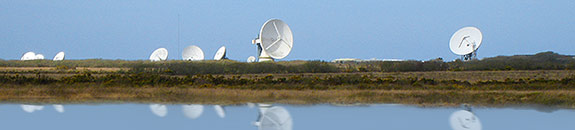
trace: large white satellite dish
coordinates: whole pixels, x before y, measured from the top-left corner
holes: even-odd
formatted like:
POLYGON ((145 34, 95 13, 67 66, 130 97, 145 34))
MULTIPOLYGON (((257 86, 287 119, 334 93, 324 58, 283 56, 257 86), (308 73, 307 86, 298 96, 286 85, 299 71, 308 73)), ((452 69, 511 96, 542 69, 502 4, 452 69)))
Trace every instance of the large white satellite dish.
POLYGON ((65 59, 65 53, 63 52, 58 52, 53 59, 53 61, 61 61, 65 59))
POLYGON ((54 104, 53 106, 56 111, 60 113, 64 113, 65 111, 64 106, 60 104, 54 104))
POLYGON ((33 52, 26 52, 26 54, 25 52, 21 58, 21 60, 35 60, 36 58, 36 54, 33 52))
POLYGON ((226 48, 227 47, 223 46, 219 48, 216 53, 214 57, 214 60, 217 60, 226 59, 226 48))
POLYGON ((482 128, 479 118, 475 116, 475 114, 469 111, 465 110, 461 110, 454 112, 451 116, 449 120, 450 122, 450 124, 453 130, 481 130, 482 128))
POLYGON ((21 105, 21 107, 25 112, 32 113, 36 111, 38 111, 43 110, 44 106, 38 105, 21 105))
POLYGON ((201 116, 203 112, 203 105, 200 105, 193 104, 189 105, 182 105, 182 110, 185 116, 191 119, 195 119, 201 116))
POLYGON ((35 56, 35 60, 43 60, 44 59, 44 55, 42 54, 36 54, 35 56))
POLYGON ((278 19, 271 19, 266 21, 262 27, 260 31, 259 37, 253 40, 252 43, 258 45, 259 60, 260 62, 265 61, 273 61, 273 59, 281 59, 285 57, 289 54, 292 49, 293 45, 293 35, 291 30, 287 24, 282 21, 278 19))
POLYGON ((149 59, 151 61, 163 61, 167 60, 168 54, 168 50, 165 48, 159 48, 155 50, 154 50, 150 56, 149 59))
POLYGON ((216 105, 215 104, 214 109, 219 117, 221 118, 225 118, 225 110, 222 106, 218 105, 216 105))
POLYGON ((185 48, 182 54, 182 56, 183 60, 190 61, 204 60, 204 54, 202 50, 197 46, 193 45, 185 48))
POLYGON ((282 107, 276 106, 262 110, 261 107, 267 107, 265 106, 261 106, 260 104, 260 116, 258 120, 259 121, 254 124, 260 129, 258 130, 292 130, 293 122, 291 116, 288 111, 284 108, 282 107))
POLYGON ((464 60, 471 60, 471 59, 476 57, 476 52, 477 50, 480 46, 482 42, 483 37, 481 32, 478 28, 474 27, 464 27, 455 32, 451 37, 449 45, 452 52, 458 55, 461 55, 464 60))
POLYGON ((247 62, 250 63, 252 63, 256 61, 256 58, 253 56, 251 56, 247 58, 247 62))

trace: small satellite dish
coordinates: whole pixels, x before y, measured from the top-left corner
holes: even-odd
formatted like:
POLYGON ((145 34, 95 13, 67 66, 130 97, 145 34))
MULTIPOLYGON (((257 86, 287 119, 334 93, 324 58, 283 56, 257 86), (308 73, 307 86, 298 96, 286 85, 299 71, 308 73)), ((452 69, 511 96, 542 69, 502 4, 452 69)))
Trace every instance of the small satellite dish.
POLYGON ((36 54, 33 52, 26 52, 26 54, 25 52, 21 58, 22 61, 27 60, 35 60, 36 58, 36 54))
POLYGON ((217 60, 226 59, 226 48, 227 47, 223 46, 219 48, 216 53, 214 57, 214 60, 217 60))
POLYGON ((481 32, 478 28, 474 27, 464 27, 455 32, 451 37, 449 45, 452 52, 458 55, 461 55, 463 60, 471 60, 471 59, 476 57, 476 52, 477 50, 480 46, 482 42, 483 37, 481 32))
POLYGON ((185 48, 182 54, 182 56, 183 60, 190 61, 204 60, 204 54, 202 50, 198 46, 192 45, 194 46, 189 46, 185 48))
POLYGON ((260 129, 258 130, 292 130, 293 122, 291 116, 287 110, 285 108, 277 106, 275 106, 260 112, 260 116, 258 120, 259 121, 254 124, 260 129))
POLYGON ((53 106, 56 111, 60 113, 64 113, 65 109, 64 111, 64 106, 60 104, 54 104, 53 106))
POLYGON ((149 60, 152 61, 163 61, 167 60, 168 54, 168 50, 165 48, 159 48, 157 49, 150 55, 149 60))
POLYGON ((256 58, 253 56, 251 56, 247 58, 247 62, 250 63, 252 63, 256 61, 256 58))
POLYGON ((182 109, 185 116, 191 119, 196 119, 202 115, 203 111, 203 105, 200 105, 193 104, 189 105, 182 105, 182 109))
POLYGON ((53 59, 53 61, 61 61, 65 59, 65 53, 63 52, 58 52, 53 59))
POLYGON ((218 105, 216 105, 215 104, 214 109, 219 117, 221 118, 225 118, 225 110, 222 106, 218 105))
POLYGON ((21 105, 21 107, 25 112, 32 113, 36 111, 38 111, 43 110, 44 106, 36 105, 21 105))
POLYGON ((36 54, 35 56, 35 60, 43 60, 44 59, 44 55, 42 54, 36 54))
POLYGON ((460 110, 453 113, 450 118, 450 123, 453 130, 481 130, 482 128, 479 118, 475 116, 475 114, 469 111, 465 110, 460 110))
POLYGON ((153 114, 155 114, 155 115, 160 117, 164 117, 166 116, 168 111, 166 105, 160 104, 150 104, 149 106, 153 114))
POLYGON ((271 19, 266 21, 262 27, 260 31, 259 37, 253 40, 252 43, 258 45, 259 57, 259 62, 266 61, 273 61, 273 59, 281 59, 285 57, 289 54, 292 49, 293 45, 293 35, 291 30, 287 24, 282 21, 278 19, 271 19))

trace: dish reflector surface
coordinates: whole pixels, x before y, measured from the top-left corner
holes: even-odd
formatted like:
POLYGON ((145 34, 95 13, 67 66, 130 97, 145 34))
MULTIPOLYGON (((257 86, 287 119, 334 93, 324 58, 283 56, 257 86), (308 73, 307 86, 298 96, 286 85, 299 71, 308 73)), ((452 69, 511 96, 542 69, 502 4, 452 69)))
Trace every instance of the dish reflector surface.
POLYGON ((163 61, 167 60, 168 54, 168 50, 165 48, 159 48, 155 50, 154 50, 152 54, 150 55, 149 60, 152 61, 163 61))
POLYGON ((247 62, 250 63, 252 63, 256 61, 256 58, 253 56, 251 56, 247 58, 247 62))
POLYGON ((204 60, 204 54, 202 50, 198 46, 192 45, 194 46, 189 46, 185 48, 182 54, 182 56, 183 60, 190 61, 204 60))
POLYGON ((63 105, 58 104, 54 104, 56 105, 53 105, 54 109, 58 112, 60 113, 64 113, 65 110, 63 105))
POLYGON ((21 58, 21 60, 35 60, 36 58, 36 54, 33 52, 26 52, 26 54, 25 52, 21 58))
POLYGON ((287 110, 285 108, 276 106, 268 109, 263 112, 263 115, 261 115, 259 123, 259 129, 262 130, 292 130, 293 122, 291 116, 287 110))
POLYGON ((214 109, 219 117, 221 118, 225 118, 225 111, 223 107, 219 105, 215 105, 214 108, 214 109))
POLYGON ((282 21, 278 19, 271 19, 264 23, 264 24, 261 29, 260 34, 260 39, 263 51, 264 51, 271 57, 275 59, 281 59, 287 56, 290 52, 293 46, 293 35, 291 30, 287 24, 282 21))
POLYGON ((44 59, 44 55, 42 54, 36 54, 35 58, 36 56, 36 60, 43 60, 44 59))
POLYGON ((31 113, 35 111, 43 110, 44 106, 36 105, 21 105, 21 108, 26 112, 31 113))
POLYGON ((471 112, 464 110, 460 110, 453 113, 450 118, 450 123, 453 130, 481 130, 481 124, 478 117, 477 117, 471 112))
POLYGON ((197 105, 193 104, 191 105, 182 105, 182 109, 184 113, 185 116, 191 119, 195 119, 201 116, 203 112, 203 105, 197 105))
POLYGON ((57 53, 53 59, 53 61, 61 61, 65 59, 65 53, 64 52, 61 52, 57 53))
POLYGON ((449 46, 452 52, 458 55, 465 55, 471 53, 479 48, 481 44, 482 40, 482 34, 478 28, 474 27, 465 27, 460 29, 452 35, 449 46))
POLYGON ((227 47, 223 46, 219 48, 216 53, 214 57, 214 60, 220 60, 225 58, 226 54, 226 48, 227 47))
POLYGON ((155 114, 155 115, 160 117, 164 117, 166 116, 168 111, 167 110, 167 106, 162 104, 150 104, 150 106, 149 106, 153 114, 155 114))

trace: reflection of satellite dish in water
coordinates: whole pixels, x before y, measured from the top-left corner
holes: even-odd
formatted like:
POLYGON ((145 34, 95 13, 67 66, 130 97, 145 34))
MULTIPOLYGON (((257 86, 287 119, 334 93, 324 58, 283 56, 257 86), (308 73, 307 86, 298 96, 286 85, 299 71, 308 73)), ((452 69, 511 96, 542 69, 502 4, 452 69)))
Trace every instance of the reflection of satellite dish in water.
POLYGON ((36 60, 43 60, 44 59, 44 55, 42 54, 36 54, 35 59, 36 60))
POLYGON ((59 104, 56 104, 52 106, 54 107, 54 108, 57 112, 62 113, 65 111, 64 108, 64 106, 59 104))
POLYGON ((251 56, 247 58, 247 62, 250 63, 252 63, 256 61, 256 58, 253 56, 251 56))
POLYGON ((214 108, 214 109, 219 117, 221 118, 225 118, 225 111, 223 107, 219 105, 215 105, 214 108))
POLYGON ((195 119, 201 116, 203 112, 203 105, 197 105, 193 104, 191 105, 182 105, 182 109, 184 113, 185 116, 191 119, 195 119))
POLYGON ((260 31, 259 37, 253 40, 252 43, 258 45, 259 62, 266 61, 273 61, 273 59, 281 59, 285 57, 289 54, 292 49, 293 45, 293 35, 291 30, 287 24, 282 21, 278 19, 271 19, 266 21, 262 27, 260 31))
POLYGON ((453 130, 481 130, 481 124, 479 118, 475 116, 475 114, 469 111, 465 110, 460 110, 453 113, 450 118, 450 123, 453 130))
POLYGON ((449 45, 452 52, 458 55, 462 55, 463 60, 470 60, 476 58, 476 52, 477 50, 480 46, 482 42, 482 34, 480 30, 478 28, 474 27, 465 27, 460 29, 452 35, 449 45))
POLYGON ((43 110, 44 106, 36 105, 21 105, 21 107, 25 112, 32 113, 36 111, 43 110))
POLYGON ((194 46, 189 46, 185 48, 182 54, 182 56, 183 60, 190 61, 204 60, 204 54, 202 50, 198 46, 192 45, 194 46))
POLYGON ((258 120, 259 121, 254 124, 258 126, 259 130, 292 130, 293 122, 291 116, 287 110, 285 108, 277 106, 271 107, 263 105, 260 105, 260 116, 258 120))
POLYGON ((63 52, 58 52, 53 59, 53 61, 61 61, 65 59, 65 53, 63 52))
POLYGON ((21 60, 35 60, 36 58, 36 54, 33 52, 26 52, 26 54, 25 52, 21 58, 21 60))
POLYGON ((167 115, 168 109, 167 111, 167 106, 162 104, 150 104, 149 106, 152 112, 156 115, 160 117, 165 117, 167 115))
POLYGON ((163 61, 167 60, 168 54, 168 50, 165 48, 159 48, 155 50, 154 50, 150 56, 149 59, 151 61, 163 61))
POLYGON ((226 48, 227 47, 223 46, 219 48, 216 53, 214 57, 214 60, 228 59, 226 57, 226 48))

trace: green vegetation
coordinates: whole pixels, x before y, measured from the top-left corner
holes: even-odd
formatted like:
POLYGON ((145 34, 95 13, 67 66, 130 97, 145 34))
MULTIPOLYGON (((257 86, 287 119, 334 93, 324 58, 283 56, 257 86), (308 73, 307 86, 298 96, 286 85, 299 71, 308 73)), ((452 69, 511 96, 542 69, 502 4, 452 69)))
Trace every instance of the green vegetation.
POLYGON ((458 60, 449 62, 445 62, 440 59, 425 61, 383 61, 361 62, 335 63, 320 61, 290 61, 271 63, 247 63, 228 60, 220 61, 197 61, 193 62, 185 61, 170 61, 160 62, 138 61, 110 60, 101 60, 97 59, 85 60, 47 61, 0 61, 0 67, 54 67, 61 70, 74 69, 78 67, 113 68, 128 68, 130 69, 119 73, 152 73, 174 75, 216 74, 250 74, 273 73, 338 73, 361 72, 394 72, 449 71, 483 71, 488 70, 492 71, 521 70, 575 70, 575 59, 571 56, 561 55, 551 52, 544 52, 533 55, 501 56, 466 62, 458 60))

